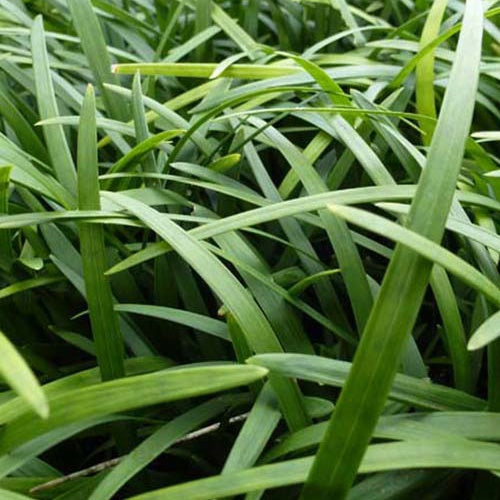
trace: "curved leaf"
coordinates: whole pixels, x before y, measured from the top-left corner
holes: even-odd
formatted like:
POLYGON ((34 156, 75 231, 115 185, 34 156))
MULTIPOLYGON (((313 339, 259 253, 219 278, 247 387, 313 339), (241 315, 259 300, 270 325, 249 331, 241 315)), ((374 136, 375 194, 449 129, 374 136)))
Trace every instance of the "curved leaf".
POLYGON ((49 406, 46 397, 35 376, 29 367, 6 336, 0 330, 0 351, 2 355, 0 362, 0 374, 13 389, 20 394, 23 399, 43 418, 48 418, 49 414, 49 406))

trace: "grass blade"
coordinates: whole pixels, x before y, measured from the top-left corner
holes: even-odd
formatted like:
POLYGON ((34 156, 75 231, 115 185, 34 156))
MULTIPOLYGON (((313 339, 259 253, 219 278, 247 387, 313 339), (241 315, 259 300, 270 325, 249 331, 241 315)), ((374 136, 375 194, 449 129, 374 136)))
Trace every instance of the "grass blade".
POLYGON ((383 236, 386 236, 404 246, 413 250, 430 261, 440 265, 475 289, 481 292, 493 303, 500 306, 500 289, 483 274, 467 263, 439 245, 419 234, 386 219, 362 210, 352 207, 337 205, 328 205, 331 211, 344 219, 383 236))
MULTIPOLYGON (((472 441, 424 440, 374 445, 369 447, 360 468, 360 473, 370 473, 397 468, 404 469, 435 467, 475 468, 488 470, 495 467, 500 457, 500 448, 495 444, 472 441)), ((131 497, 127 500, 182 500, 186 498, 193 500, 206 500, 260 490, 302 483, 305 479, 312 463, 312 456, 269 465, 265 465, 228 475, 216 476, 158 490, 131 497)))
POLYGON ((116 311, 143 315, 165 320, 184 325, 199 331, 205 332, 225 340, 229 340, 229 338, 226 325, 222 321, 213 319, 205 315, 168 307, 138 304, 118 304, 114 306, 116 311))
POLYGON ((6 426, 0 446, 0 452, 5 453, 22 444, 60 427, 89 418, 93 418, 161 403, 169 402, 212 393, 244 385, 260 379, 267 374, 267 370, 261 367, 228 364, 196 367, 178 367, 144 375, 139 375, 96 384, 85 388, 68 391, 58 391, 50 401, 51 412, 50 417, 43 421, 31 412, 25 412, 6 426))
MULTIPOLYGON (((433 435, 440 438, 463 438, 490 441, 498 441, 500 417, 496 414, 485 412, 435 412, 431 413, 418 413, 391 415, 382 416, 374 432, 374 436, 378 438, 396 440, 405 440, 428 439, 433 435)), ((264 458, 264 463, 273 462, 284 456, 299 452, 303 452, 320 443, 326 430, 327 422, 320 422, 287 436, 268 452, 264 458)))
MULTIPOLYGON (((132 63, 128 64, 118 64, 113 66, 113 71, 118 74, 135 74, 138 70, 143 75, 157 75, 196 78, 204 78, 208 79, 219 66, 215 63, 132 63)), ((218 77, 229 77, 243 79, 263 79, 289 75, 300 72, 300 68, 292 66, 275 66, 252 64, 234 64, 223 71, 218 77)))
MULTIPOLYGON (((108 280, 104 274, 107 267, 107 258, 105 249, 103 228, 96 224, 81 223, 80 228, 80 243, 86 294, 98 362, 103 380, 108 380, 123 376, 124 372, 123 364, 124 352, 123 342, 116 315, 113 308, 113 300, 108 280)), ((80 121, 78 137, 78 194, 80 210, 100 210, 97 156, 97 141, 95 99, 92 86, 88 86, 83 105, 80 121)))
POLYGON ((255 464, 279 422, 280 418, 280 413, 277 399, 270 386, 266 384, 261 391, 239 434, 233 445, 224 465, 222 474, 229 474, 236 471, 249 468, 255 464))
POLYGON ((127 455, 127 457, 104 478, 90 496, 88 500, 109 500, 126 482, 178 440, 210 419, 214 417, 227 407, 227 401, 222 397, 204 403, 177 417, 162 426, 127 455))
MULTIPOLYGON (((389 394, 390 398, 416 407, 441 411, 452 410, 484 410, 486 406, 485 401, 458 390, 402 374, 397 374, 389 394)), ((343 387, 352 368, 352 364, 342 361, 316 356, 316 357, 300 354, 263 354, 252 357, 248 362, 257 364, 284 376, 302 379, 321 384, 331 385, 337 387, 343 387)))
POLYGON ((6 336, 0 330, 0 350, 2 353, 2 358, 0 362, 0 373, 5 380, 33 409, 42 418, 48 418, 49 414, 49 406, 46 397, 35 376, 29 367, 6 336))
MULTIPOLYGON (((136 147, 149 140, 149 132, 144 109, 142 89, 140 78, 140 73, 136 73, 134 77, 132 89, 132 112, 134 123, 135 135, 137 143, 136 147)), ((142 162, 143 171, 151 173, 157 172, 155 159, 153 154, 150 152, 143 157, 142 162)))
POLYGON ((0 289, 0 300, 10 296, 24 291, 54 283, 57 283, 63 279, 59 276, 39 276, 39 277, 17 282, 4 288, 0 289))
POLYGON ((476 350, 481 348, 492 342, 496 341, 500 335, 500 312, 496 312, 481 325, 474 333, 470 339, 467 346, 469 350, 476 350))
MULTIPOLYGON (((13 251, 11 241, 12 236, 11 231, 7 230, 0 230, 0 267, 4 270, 8 272, 11 268, 13 261, 13 251)), ((0 167, 0 213, 7 215, 9 210, 9 185, 12 167, 8 166, 0 167)))
MULTIPOLYGON (((400 355, 414 322, 426 288, 432 265, 410 250, 398 244, 393 256, 356 353, 351 373, 342 392, 324 439, 321 444, 301 496, 302 499, 313 498, 320 500, 334 497, 340 499, 345 498, 353 482, 372 433, 382 409, 397 369, 400 355)), ((472 117, 478 80, 483 18, 482 5, 470 0, 466 4, 465 16, 449 84, 426 164, 411 208, 408 228, 435 242, 441 239, 453 196, 472 117)))
MULTIPOLYGON (((435 118, 437 116, 435 103, 434 80, 434 50, 420 60, 416 67, 416 106, 419 113, 435 118)), ((425 23, 420 41, 420 50, 428 45, 432 40, 438 36, 442 19, 444 15, 448 0, 436 0, 433 3, 425 23)), ((424 144, 430 145, 435 126, 432 122, 425 120, 421 120, 420 126, 424 132, 423 139, 424 144)))
POLYGON ((128 116, 126 104, 121 97, 109 91, 104 87, 104 83, 116 84, 117 80, 111 71, 111 60, 106 45, 103 33, 100 26, 99 21, 94 11, 90 0, 68 0, 68 6, 70 10, 74 26, 80 38, 82 47, 94 76, 97 86, 102 94, 105 106, 111 118, 124 121, 128 116))
MULTIPOLYGON (((39 113, 42 120, 58 118, 59 114, 53 86, 45 40, 42 17, 38 15, 33 24, 31 38, 33 57, 33 64, 39 113)), ((52 127, 44 126, 43 131, 56 176, 63 186, 72 193, 76 194, 76 171, 62 126, 56 125, 52 127)))
MULTIPOLYGON (((199 34, 205 30, 210 27, 211 21, 212 4, 212 0, 195 0, 195 34, 199 34)), ((201 61, 206 59, 209 52, 208 48, 206 44, 201 44, 196 48, 195 53, 195 61, 201 61)))
MULTIPOLYGON (((47 398, 51 399, 59 395, 64 392, 70 392, 74 390, 98 384, 101 380, 98 367, 82 371, 59 379, 42 386, 47 398)), ((155 357, 147 357, 143 358, 132 358, 125 361, 126 376, 132 376, 165 369, 171 367, 173 363, 165 358, 155 357)), ((29 409, 24 401, 19 396, 1 404, 0 421, 1 425, 9 423, 27 413, 29 409)))

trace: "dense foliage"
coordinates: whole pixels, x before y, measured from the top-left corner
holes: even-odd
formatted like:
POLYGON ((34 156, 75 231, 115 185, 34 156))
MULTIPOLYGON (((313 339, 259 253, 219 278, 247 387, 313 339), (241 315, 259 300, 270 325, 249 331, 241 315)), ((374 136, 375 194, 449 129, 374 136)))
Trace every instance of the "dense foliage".
POLYGON ((0 349, 0 500, 35 498, 60 500, 264 498, 339 499, 494 499, 500 490, 500 306, 498 125, 500 33, 495 23, 500 10, 494 0, 369 0, 0 0, 0 349))

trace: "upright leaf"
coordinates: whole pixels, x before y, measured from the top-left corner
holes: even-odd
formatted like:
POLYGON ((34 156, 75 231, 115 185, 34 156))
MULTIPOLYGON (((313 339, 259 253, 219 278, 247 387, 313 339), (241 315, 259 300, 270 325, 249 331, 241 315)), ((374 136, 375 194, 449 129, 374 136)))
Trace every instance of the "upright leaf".
POLYGON ((104 87, 105 83, 117 84, 117 80, 111 71, 111 60, 106 45, 104 37, 99 21, 90 1, 91 0, 68 0, 68 6, 69 6, 75 29, 79 35, 82 48, 87 58, 90 67, 93 73, 97 86, 102 94, 105 106, 111 118, 124 121, 127 117, 127 113, 126 104, 120 96, 114 94, 104 87))
MULTIPOLYGON (((138 72, 134 77, 132 91, 132 110, 137 146, 145 142, 149 139, 149 132, 144 109, 142 89, 140 78, 140 73, 138 72)), ((143 169, 145 172, 154 173, 156 172, 156 165, 154 156, 152 152, 148 152, 142 160, 143 169)), ((155 180, 149 182, 154 184, 155 180)))
MULTIPOLYGON (((87 301, 98 362, 103 380, 107 380, 123 376, 124 372, 123 364, 124 352, 122 336, 113 304, 113 300, 108 279, 104 274, 108 266, 102 226, 88 223, 80 223, 80 244, 87 301)), ((89 85, 83 102, 78 134, 78 202, 80 210, 100 210, 99 184, 98 177, 96 119, 95 100, 93 88, 89 85)))
MULTIPOLYGON (((431 51, 420 60, 416 67, 416 101, 417 111, 421 114, 427 115, 434 118, 437 116, 435 102, 434 79, 435 74, 434 69, 435 51, 431 51)), ((434 0, 423 29, 420 41, 420 49, 422 49, 434 40, 438 36, 441 23, 448 1, 449 0, 434 0)), ((435 125, 433 122, 426 120, 420 120, 420 126, 424 132, 423 137, 424 144, 430 145, 435 125)))
MULTIPOLYGON (((59 117, 59 113, 53 85, 49 61, 46 47, 42 16, 38 16, 34 21, 31 32, 31 46, 38 108, 41 120, 59 117)), ((43 126, 44 135, 56 177, 67 190, 76 194, 76 171, 66 139, 62 125, 43 126)))
MULTIPOLYGON (((0 267, 6 271, 10 270, 13 260, 13 255, 11 239, 12 235, 10 230, 4 229, 0 231, 0 267)), ((8 213, 9 195, 9 184, 12 167, 8 166, 0 167, 0 213, 5 215, 8 213)))
MULTIPOLYGON (((378 296, 365 328, 354 359, 352 370, 339 399, 338 404, 317 454, 301 496, 303 500, 313 498, 320 500, 332 498, 345 499, 354 479, 386 399, 398 367, 400 355, 417 316, 433 265, 411 250, 401 245, 397 245, 378 296)), ((427 159, 410 212, 408 228, 436 242, 441 239, 453 197, 472 118, 478 81, 483 23, 482 4, 474 0, 467 0, 463 25, 449 82, 439 119, 427 159)))

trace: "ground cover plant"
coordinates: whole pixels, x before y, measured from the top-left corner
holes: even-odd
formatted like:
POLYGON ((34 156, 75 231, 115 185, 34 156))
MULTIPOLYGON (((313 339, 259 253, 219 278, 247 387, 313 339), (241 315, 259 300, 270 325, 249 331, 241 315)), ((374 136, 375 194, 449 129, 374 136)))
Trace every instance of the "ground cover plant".
POLYGON ((0 499, 130 500, 239 498, 364 499, 494 499, 500 492, 500 330, 498 121, 500 33, 496 25, 500 11, 497 1, 355 0, 0 0, 0 425, 0 499))

